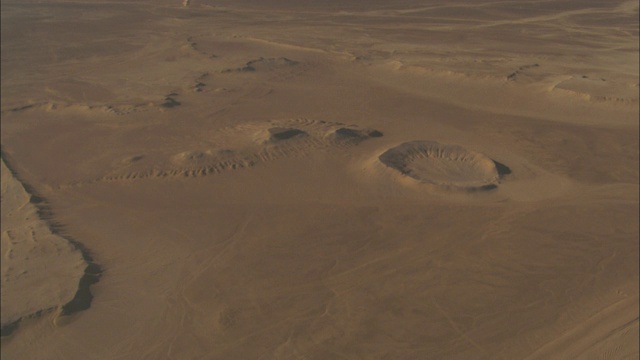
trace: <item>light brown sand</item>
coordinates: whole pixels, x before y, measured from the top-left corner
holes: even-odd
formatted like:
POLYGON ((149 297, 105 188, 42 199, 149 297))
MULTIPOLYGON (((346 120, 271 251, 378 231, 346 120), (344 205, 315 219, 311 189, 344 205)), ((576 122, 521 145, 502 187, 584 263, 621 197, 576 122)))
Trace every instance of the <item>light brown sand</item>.
POLYGON ((2 0, 2 326, 21 318, 12 334, 2 337, 2 358, 90 359, 632 359, 638 357, 638 219, 639 211, 638 1, 463 1, 330 1, 184 1, 84 2, 2 0), (62 309, 80 290, 89 252, 105 272, 89 289, 93 297, 90 308, 64 315, 62 309), (43 201, 33 205, 20 180, 43 201), (47 218, 39 219, 38 206, 47 208, 47 218))

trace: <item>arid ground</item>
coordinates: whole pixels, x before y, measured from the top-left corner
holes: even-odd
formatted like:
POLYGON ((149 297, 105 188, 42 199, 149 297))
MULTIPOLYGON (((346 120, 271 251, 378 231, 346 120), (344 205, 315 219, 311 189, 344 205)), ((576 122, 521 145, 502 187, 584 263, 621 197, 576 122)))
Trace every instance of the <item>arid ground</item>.
POLYGON ((637 359, 639 354, 638 286, 639 234, 639 1, 517 0, 513 1, 375 0, 190 0, 117 1, 1 0, 2 284, 2 359, 637 359))

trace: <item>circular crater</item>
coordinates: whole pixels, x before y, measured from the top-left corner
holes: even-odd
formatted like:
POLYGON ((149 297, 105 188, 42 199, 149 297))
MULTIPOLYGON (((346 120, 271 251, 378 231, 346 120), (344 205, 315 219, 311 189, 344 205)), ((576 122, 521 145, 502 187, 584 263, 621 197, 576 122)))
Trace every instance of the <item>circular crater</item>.
MULTIPOLYGON (((498 163, 482 154, 468 150, 460 146, 443 144, 433 141, 410 141, 389 149, 379 156, 380 162, 404 175, 421 183, 430 184, 449 189, 466 190, 489 190, 497 187, 501 174, 506 174, 506 171, 498 169, 498 163)), ((499 165, 508 169, 504 164, 499 165)))

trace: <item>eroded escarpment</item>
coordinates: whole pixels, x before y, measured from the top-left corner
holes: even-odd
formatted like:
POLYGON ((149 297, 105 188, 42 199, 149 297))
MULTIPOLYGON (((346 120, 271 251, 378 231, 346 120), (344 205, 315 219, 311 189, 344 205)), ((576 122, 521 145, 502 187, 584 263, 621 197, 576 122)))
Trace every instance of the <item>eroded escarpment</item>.
POLYGON ((468 150, 458 145, 441 144, 434 141, 418 141, 406 142, 387 150, 379 156, 379 162, 403 175, 414 180, 419 183, 430 184, 444 189, 472 191, 493 189, 497 187, 501 177, 510 173, 510 169, 505 165, 497 162, 480 153, 468 150))
POLYGON ((69 315, 89 308, 92 300, 90 286, 98 281, 102 272, 101 268, 93 259, 89 251, 81 243, 65 234, 62 226, 52 221, 51 212, 45 199, 37 194, 29 185, 19 179, 2 153, 2 225, 1 247, 2 257, 1 280, 2 284, 1 301, 2 321, 0 335, 7 336, 17 329, 21 319, 37 317, 51 311, 58 311, 59 316, 69 315))

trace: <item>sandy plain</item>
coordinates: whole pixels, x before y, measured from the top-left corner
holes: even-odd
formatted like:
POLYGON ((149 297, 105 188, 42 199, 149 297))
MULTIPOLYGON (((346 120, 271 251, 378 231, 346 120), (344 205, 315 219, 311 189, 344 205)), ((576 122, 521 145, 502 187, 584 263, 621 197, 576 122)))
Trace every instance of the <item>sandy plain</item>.
POLYGON ((372 1, 192 1, 185 7, 178 1, 60 1, 2 0, 2 347, 2 359, 633 359, 638 357, 639 136, 638 131, 638 1, 632 1, 372 1))

